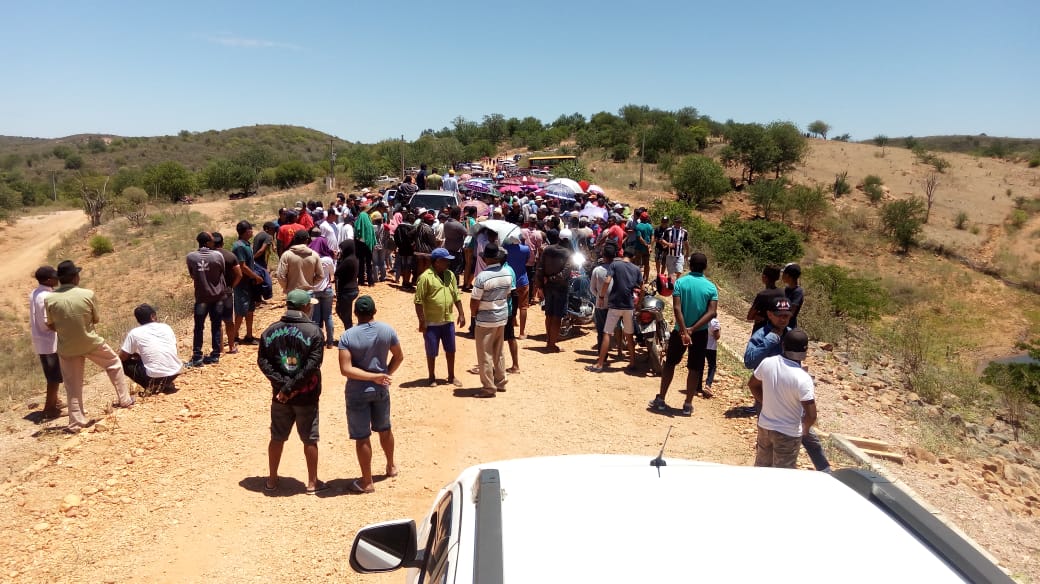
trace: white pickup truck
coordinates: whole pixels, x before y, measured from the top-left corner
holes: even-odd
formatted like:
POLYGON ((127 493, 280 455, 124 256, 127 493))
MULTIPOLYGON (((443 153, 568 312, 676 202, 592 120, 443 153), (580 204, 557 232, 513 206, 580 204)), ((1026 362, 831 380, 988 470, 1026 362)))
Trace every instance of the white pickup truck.
POLYGON ((366 526, 356 535, 349 561, 355 571, 369 573, 408 568, 407 581, 442 584, 554 583, 750 582, 755 583, 875 583, 1013 582, 1001 569, 889 481, 866 471, 848 469, 829 474, 795 470, 741 467, 682 460, 614 455, 584 455, 510 460, 473 466, 440 491, 419 530, 411 519, 366 526))

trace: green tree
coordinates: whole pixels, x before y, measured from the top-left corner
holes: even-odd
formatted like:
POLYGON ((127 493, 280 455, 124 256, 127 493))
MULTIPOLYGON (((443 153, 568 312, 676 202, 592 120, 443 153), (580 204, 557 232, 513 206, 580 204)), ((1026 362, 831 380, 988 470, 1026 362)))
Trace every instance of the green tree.
POLYGON ((771 170, 778 157, 779 148, 762 124, 728 124, 726 128, 726 137, 730 142, 723 150, 721 154, 723 161, 727 164, 734 164, 742 167, 742 179, 749 183, 754 183, 754 176, 771 170))
POLYGON ((671 174, 672 186, 681 200, 698 207, 721 197, 730 190, 730 184, 723 168, 716 162, 710 158, 698 155, 692 155, 684 158, 676 165, 671 174))
POLYGON ((108 146, 106 142, 103 138, 97 136, 93 136, 88 139, 87 146, 89 151, 95 154, 107 152, 108 146))
POLYGON ((790 206, 799 213, 802 223, 802 231, 807 235, 811 232, 816 222, 828 212, 829 204, 823 186, 810 187, 803 185, 796 185, 789 194, 790 206))
POLYGON ((884 157, 885 155, 885 148, 889 141, 888 135, 880 134, 873 138, 875 145, 882 148, 881 156, 884 157))
POLYGON ((236 155, 232 160, 234 162, 249 169, 253 175, 253 179, 252 184, 259 184, 260 175, 263 169, 277 165, 277 160, 274 154, 268 147, 260 145, 252 145, 247 148, 236 155))
POLYGON ((197 187, 194 174, 179 163, 174 161, 167 161, 145 168, 143 180, 145 188, 156 198, 166 198, 173 202, 177 202, 183 197, 196 192, 197 187))
POLYGON ((55 146, 52 150, 52 154, 57 158, 61 159, 65 159, 73 153, 72 148, 66 145, 63 144, 55 146))
POLYGON ((775 178, 779 179, 781 175, 792 170, 799 164, 803 162, 808 150, 808 142, 797 126, 789 122, 775 122, 768 125, 766 129, 766 134, 774 146, 771 165, 775 173, 775 178))
POLYGON ((753 184, 750 188, 750 200, 760 213, 766 220, 770 220, 774 210, 785 204, 783 201, 788 196, 786 179, 782 179, 760 181, 753 184))
POLYGON ((65 169, 70 170, 78 170, 84 168, 84 159, 80 154, 76 153, 71 153, 65 157, 64 165, 65 169))
POLYGON ((786 225, 778 222, 761 220, 744 221, 735 212, 723 218, 713 239, 712 246, 716 262, 731 269, 737 269, 749 262, 755 265, 775 264, 780 265, 796 260, 802 256, 803 250, 800 238, 796 232, 786 225))
POLYGON ((888 302, 887 290, 877 280, 852 277, 848 270, 839 266, 820 264, 809 268, 804 273, 807 285, 812 287, 814 293, 821 293, 829 298, 833 316, 863 321, 879 319, 888 302))
POLYGON ((627 160, 631 154, 631 145, 626 143, 620 143, 614 145, 611 150, 611 159, 616 162, 623 162, 627 160))
POLYGON ((566 161, 556 166, 552 169, 552 173, 556 176, 570 178, 575 181, 588 180, 592 177, 580 159, 581 158, 577 158, 572 161, 566 161))
POLYGON ((807 128, 810 133, 826 139, 827 135, 831 128, 830 125, 821 120, 816 120, 809 124, 807 128))
POLYGON ((278 165, 275 169, 275 181, 278 187, 285 189, 314 181, 315 175, 313 167, 300 160, 296 159, 284 162, 278 165))
POLYGON ((916 243, 916 239, 921 231, 924 222, 925 212, 925 204, 920 198, 912 197, 908 199, 893 201, 885 204, 882 209, 881 226, 882 232, 893 238, 903 253, 907 253, 910 247, 916 243))
POLYGON ((254 184, 256 178, 253 169, 227 159, 218 159, 210 162, 200 173, 200 186, 210 190, 227 193, 232 190, 238 190, 248 192, 254 184))
POLYGON ((507 136, 507 130, 506 121, 503 115, 498 113, 484 116, 482 125, 484 134, 493 144, 497 144, 507 136))

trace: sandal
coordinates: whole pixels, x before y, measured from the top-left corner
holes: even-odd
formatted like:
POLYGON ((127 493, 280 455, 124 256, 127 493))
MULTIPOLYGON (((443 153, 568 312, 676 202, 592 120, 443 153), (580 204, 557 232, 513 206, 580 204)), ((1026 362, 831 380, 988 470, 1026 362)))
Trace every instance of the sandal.
POLYGON ((330 487, 323 481, 317 480, 314 488, 306 488, 306 494, 310 495, 314 495, 318 493, 326 490, 330 487))
POLYGON ((369 494, 375 492, 374 486, 369 486, 367 489, 361 486, 360 479, 353 480, 348 487, 348 492, 355 494, 369 494))
POLYGON ((659 397, 655 397, 654 399, 649 402, 648 407, 649 409, 660 412, 664 412, 667 411, 668 407, 663 399, 659 397))
POLYGON ((682 411, 682 415, 686 417, 691 417, 694 410, 692 403, 684 403, 682 411))
POLYGON ((480 398, 492 398, 496 397, 497 393, 497 389, 483 389, 474 396, 480 398))

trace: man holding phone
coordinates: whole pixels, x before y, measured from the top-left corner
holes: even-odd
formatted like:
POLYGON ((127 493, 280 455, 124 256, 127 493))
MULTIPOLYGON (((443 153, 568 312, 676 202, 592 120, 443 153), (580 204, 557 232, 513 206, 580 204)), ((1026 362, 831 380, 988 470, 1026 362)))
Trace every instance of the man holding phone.
POLYGON ((676 320, 675 328, 670 337, 662 375, 659 394, 648 404, 651 410, 664 412, 668 409, 665 400, 676 366, 689 348, 686 394, 682 412, 685 417, 693 414, 692 398, 699 392, 706 398, 714 397, 712 392, 702 386, 709 323, 717 314, 718 294, 716 286, 703 275, 707 265, 707 257, 702 253, 695 253, 690 256, 690 272, 676 281, 673 294, 673 310, 676 320))

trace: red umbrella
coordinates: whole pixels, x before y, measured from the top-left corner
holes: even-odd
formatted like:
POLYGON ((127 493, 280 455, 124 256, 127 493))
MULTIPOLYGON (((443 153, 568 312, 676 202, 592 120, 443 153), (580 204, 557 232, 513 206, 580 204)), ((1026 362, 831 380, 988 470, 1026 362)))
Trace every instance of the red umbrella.
POLYGON ((578 183, 583 191, 587 191, 588 188, 590 184, 587 180, 582 180, 578 182, 578 183))

